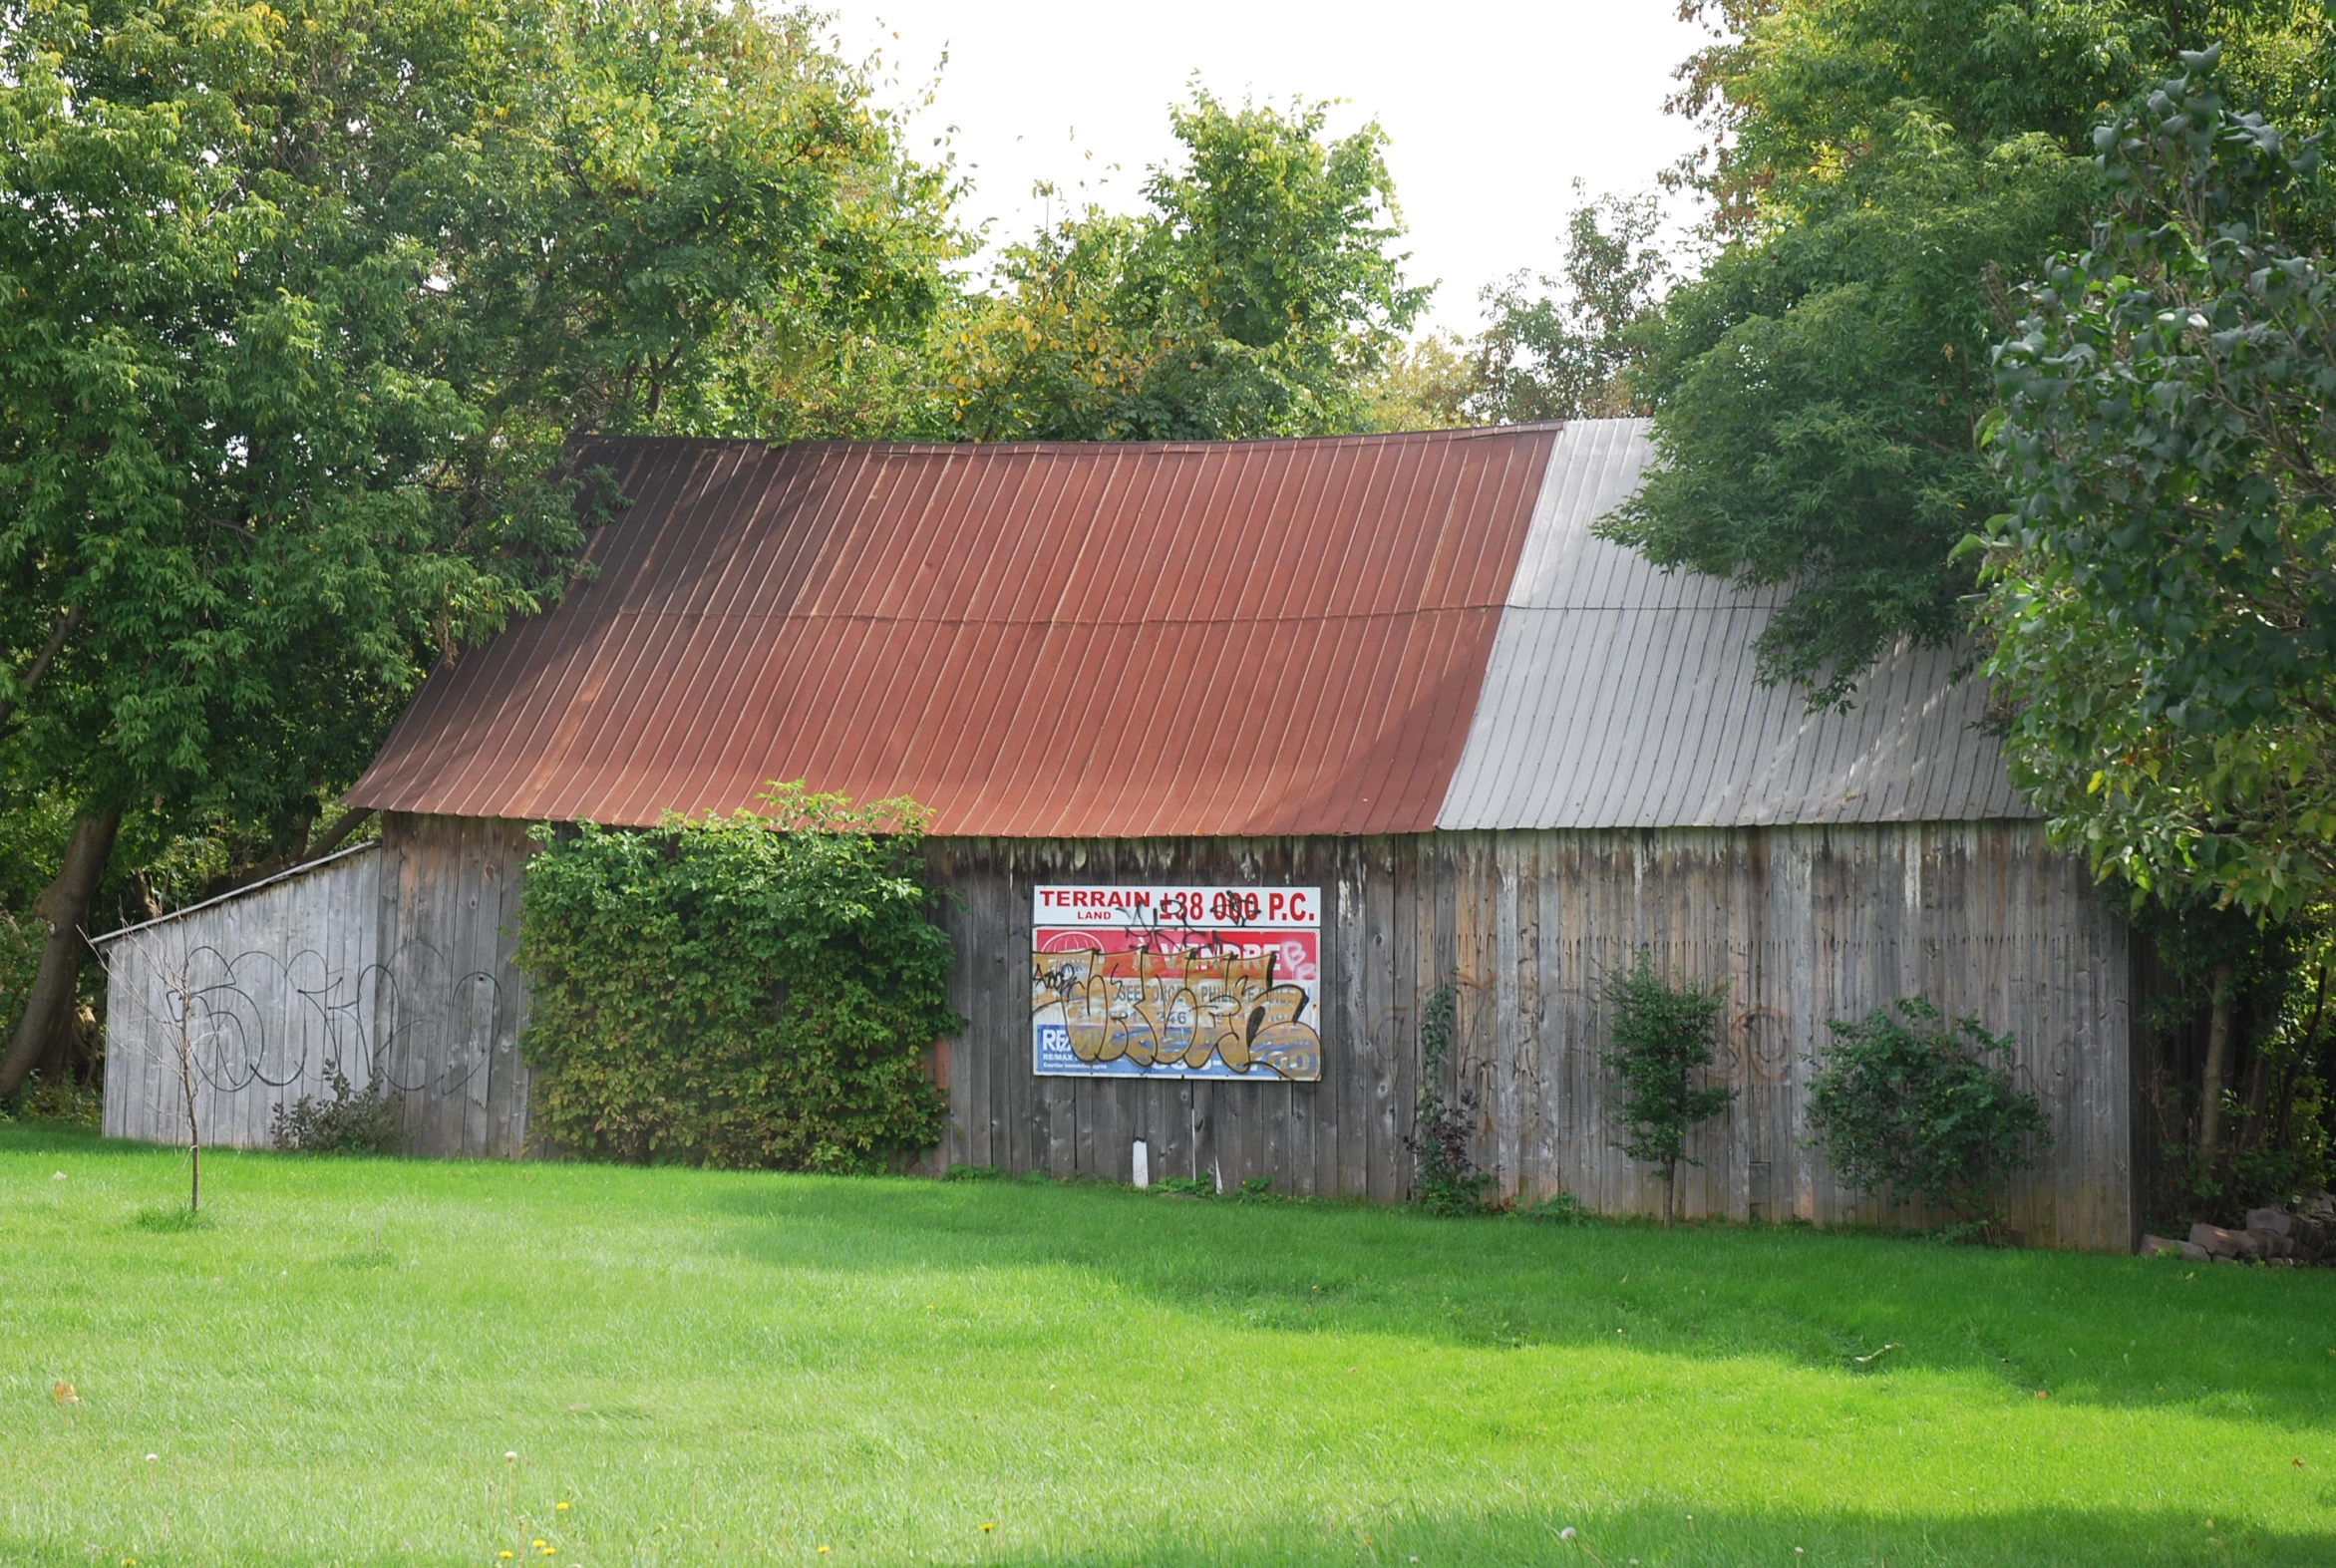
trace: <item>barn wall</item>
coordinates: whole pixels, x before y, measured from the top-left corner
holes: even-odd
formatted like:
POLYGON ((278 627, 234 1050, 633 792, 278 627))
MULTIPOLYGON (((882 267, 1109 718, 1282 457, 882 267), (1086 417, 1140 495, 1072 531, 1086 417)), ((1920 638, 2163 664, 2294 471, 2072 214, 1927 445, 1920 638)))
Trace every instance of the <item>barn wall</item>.
MULTIPOLYGON (((1505 1192, 1533 1199, 1563 1190, 1601 1211, 1654 1211, 1661 1178, 1614 1151, 1600 1066, 1599 979, 1645 945, 1671 970, 1731 985, 1722 1079, 1740 1098, 1693 1141, 1681 1199, 1689 1215, 1904 1222, 1839 1190, 1802 1138, 1809 1056, 1826 1037, 1825 1024, 1917 993, 2019 1040, 2018 1076, 2044 1099, 2057 1139, 2015 1198, 2015 1220, 2040 1244, 2123 1249, 2135 1238, 2136 1109, 2128 934, 2074 862, 2047 849, 2033 822, 1717 829, 1516 831, 1247 840, 931 840, 928 854, 958 955, 951 996, 970 1027, 945 1053, 951 1109, 946 1162, 1131 1180, 1133 1140, 1149 1142, 1154 1176, 1268 1177, 1277 1191, 1395 1201, 1407 1194, 1421 1005, 1445 975, 1458 980, 1457 1072, 1480 1100, 1478 1155, 1505 1192), (1316 883, 1326 894, 1321 999, 1325 1078, 1318 1084, 1037 1078, 1027 1030, 1031 887, 1039 882, 1316 883)), ((274 1102, 321 1087, 328 1046, 345 1064, 362 1041, 400 1096, 413 1153, 514 1157, 525 1151, 527 1077, 515 1050, 527 996, 512 962, 527 837, 518 822, 391 814, 380 848, 153 929, 214 966, 241 1041, 216 1064, 206 1137, 260 1143, 274 1102)), ((178 1125, 143 1008, 160 1013, 159 987, 124 941, 114 945, 106 1125, 113 1134, 172 1139, 178 1125)))
POLYGON ((369 1073, 380 854, 369 846, 259 888, 116 935, 102 945, 109 975, 103 1129, 109 1136, 177 1143, 185 1139, 185 1106, 177 1061, 181 1035, 192 1061, 198 1126, 206 1144, 264 1147, 274 1106, 307 1096, 330 1096, 329 1077, 336 1067, 361 1086, 369 1073))
POLYGON ((382 965, 379 1044, 386 1076, 403 1093, 403 1128, 408 1152, 424 1155, 517 1157, 524 1152, 529 1075, 518 1057, 517 1039, 526 1011, 526 985, 514 963, 524 862, 533 847, 524 822, 503 819, 386 813, 378 918, 382 965))
POLYGON ((1618 1154, 1606 1107, 1598 982, 1643 945, 1671 970, 1731 985, 1724 1080, 1740 1098, 1694 1139, 1681 1193, 1687 1214, 1824 1222, 1907 1220, 1838 1190, 1801 1125, 1811 1054, 1827 1036, 1825 1024, 1916 993, 2018 1038, 2017 1076, 2044 1100, 2056 1142, 2014 1197, 2015 1221, 2038 1243, 2123 1250, 2134 1242, 2135 1118, 2128 936, 2077 864, 2049 850, 2033 822, 1769 828, 1450 833, 1414 837, 1108 841, 934 840, 929 863, 957 897, 944 917, 958 944, 955 1004, 972 1022, 950 1053, 950 1162, 1131 1180, 1133 1140, 1149 1142, 1153 1174, 1271 1179, 1277 1191, 1399 1199, 1407 1187, 1419 1008, 1443 975, 1458 978, 1458 1070, 1480 1098, 1479 1157, 1506 1192, 1532 1198, 1564 1190, 1599 1211, 1655 1211, 1661 1177, 1618 1154), (1324 887, 1323 1081, 1316 1085, 1039 1078, 1031 1071, 1026 980, 1034 882, 1286 882, 1324 887))
POLYGON ((525 983, 513 966, 526 823, 391 814, 379 844, 116 937, 106 944, 109 992, 105 1128, 111 1136, 182 1141, 185 1117, 175 1076, 172 993, 182 981, 194 999, 189 1032, 197 1062, 197 1115, 206 1143, 264 1147, 275 1106, 306 1095, 328 1098, 335 1066, 360 1090, 378 1079, 399 1100, 405 1150, 420 1155, 516 1157, 523 1151, 528 1080, 515 1046, 526 1005, 525 983))

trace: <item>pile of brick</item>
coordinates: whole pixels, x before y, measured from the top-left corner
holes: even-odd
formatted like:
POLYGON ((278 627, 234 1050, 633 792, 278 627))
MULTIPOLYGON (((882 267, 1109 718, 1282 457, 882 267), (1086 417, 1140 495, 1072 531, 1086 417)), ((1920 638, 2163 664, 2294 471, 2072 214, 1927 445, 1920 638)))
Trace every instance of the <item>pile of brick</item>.
POLYGON ((2269 1207, 2248 1211, 2240 1228, 2226 1228, 2203 1223, 2193 1224, 2185 1241, 2145 1234, 2140 1250, 2143 1255, 2173 1254, 2195 1262, 2258 1263, 2275 1267, 2336 1266, 2336 1195, 2323 1192, 2299 1206, 2300 1213, 2269 1207))

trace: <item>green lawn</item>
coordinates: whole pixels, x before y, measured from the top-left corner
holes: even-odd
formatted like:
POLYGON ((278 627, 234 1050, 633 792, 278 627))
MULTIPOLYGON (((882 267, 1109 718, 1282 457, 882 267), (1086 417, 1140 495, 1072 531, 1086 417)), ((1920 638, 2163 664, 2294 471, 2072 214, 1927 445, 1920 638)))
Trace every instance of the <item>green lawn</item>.
POLYGON ((1977 1250, 1809 1230, 1450 1222, 1350 1207, 1188 1201, 1091 1186, 838 1180, 598 1167, 206 1157, 210 1228, 151 1228, 184 1183, 178 1154, 18 1127, 0 1133, 0 1562, 155 1567, 232 1563, 519 1564, 590 1565, 689 1563, 2336 1563, 2336 1275, 1977 1250))

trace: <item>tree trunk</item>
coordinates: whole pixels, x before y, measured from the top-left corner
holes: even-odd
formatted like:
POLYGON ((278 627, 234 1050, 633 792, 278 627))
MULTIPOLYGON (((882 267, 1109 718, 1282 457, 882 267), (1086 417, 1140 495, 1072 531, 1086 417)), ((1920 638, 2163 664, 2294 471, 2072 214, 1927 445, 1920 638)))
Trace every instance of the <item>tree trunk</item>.
POLYGON ((2319 967, 2313 1008, 2299 1044, 2284 1066, 2279 1089, 2276 1138, 2278 1147, 2287 1147, 2292 1135, 2292 1115, 2296 1081, 2305 1068, 2317 1065, 2320 1026, 2323 1018, 2328 986, 2329 966, 2324 962, 2319 967))
POLYGON ((2229 959, 2216 964, 2213 973, 2208 1047, 2201 1079, 2199 1149, 2202 1160, 2211 1167, 2218 1156, 2221 1128, 2221 1101, 2225 1083, 2234 1011, 2232 992, 2234 965, 2229 959))
POLYGON ((302 863, 316 859, 334 851, 374 813, 370 806, 345 811, 322 835, 300 852, 299 859, 302 863))
POLYGON ((1666 1193, 1663 1223, 1665 1229, 1672 1228, 1676 1205, 1675 1197, 1676 1183, 1676 1162, 1666 1166, 1666 1193))
POLYGON ((111 857, 120 818, 118 809, 78 819, 57 876, 35 902, 34 913, 46 923, 46 935, 40 964, 19 1025, 0 1063, 0 1098, 16 1095, 35 1066, 47 1055, 54 1041, 72 1030, 76 985, 84 941, 83 927, 111 857))
POLYGON ((2239 1149, 2259 1149, 2268 1145, 2264 1124, 2270 1076, 2269 1041, 2258 1041, 2250 1053, 2245 1078, 2245 1125, 2237 1141, 2239 1149))

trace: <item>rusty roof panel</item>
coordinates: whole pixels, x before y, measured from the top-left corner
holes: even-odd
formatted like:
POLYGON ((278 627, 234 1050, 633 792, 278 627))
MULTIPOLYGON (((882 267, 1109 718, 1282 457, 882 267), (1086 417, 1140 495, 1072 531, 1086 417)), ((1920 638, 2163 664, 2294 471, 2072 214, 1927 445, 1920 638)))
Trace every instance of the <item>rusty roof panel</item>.
POLYGON ((906 793, 934 810, 936 830, 955 834, 1123 836, 1422 831, 1432 826, 1458 763, 1557 431, 1535 428, 1273 443, 967 447, 635 440, 596 448, 633 504, 589 545, 598 572, 556 607, 434 673, 350 800, 381 809, 629 823, 748 807, 773 781, 798 779, 863 799, 906 793))

